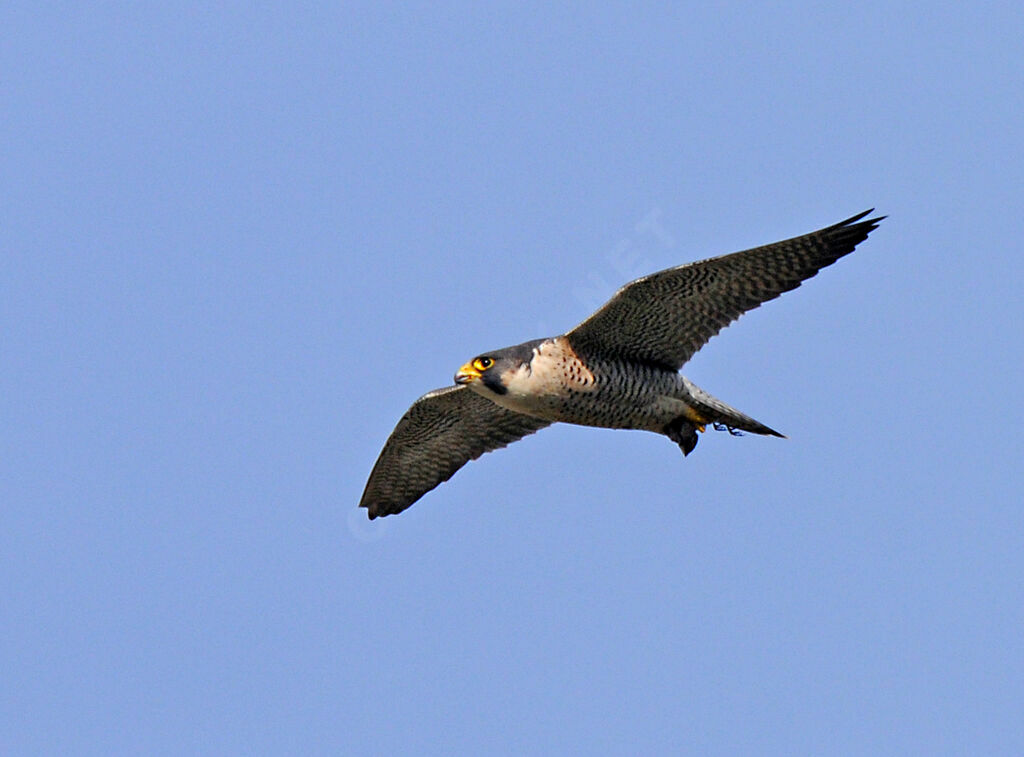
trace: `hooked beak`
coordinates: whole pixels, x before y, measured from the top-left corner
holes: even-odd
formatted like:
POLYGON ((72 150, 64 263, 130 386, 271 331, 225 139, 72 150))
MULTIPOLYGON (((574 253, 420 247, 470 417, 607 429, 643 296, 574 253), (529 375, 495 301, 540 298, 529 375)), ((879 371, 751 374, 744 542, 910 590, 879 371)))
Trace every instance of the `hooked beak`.
POLYGON ((473 367, 472 363, 467 363, 462 366, 454 376, 454 380, 456 384, 469 384, 478 380, 481 378, 481 374, 477 369, 473 367))

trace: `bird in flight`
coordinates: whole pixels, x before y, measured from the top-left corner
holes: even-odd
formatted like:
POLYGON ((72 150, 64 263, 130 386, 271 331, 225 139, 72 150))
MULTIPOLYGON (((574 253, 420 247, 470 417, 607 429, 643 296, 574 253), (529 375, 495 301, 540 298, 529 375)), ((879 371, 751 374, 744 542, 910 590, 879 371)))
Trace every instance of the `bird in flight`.
POLYGON ((671 268, 628 283, 592 315, 567 333, 481 354, 464 364, 453 377, 456 385, 431 391, 416 401, 396 425, 373 468, 360 503, 371 519, 401 512, 452 475, 466 463, 556 422, 615 429, 640 429, 662 434, 680 446, 684 456, 692 452, 704 427, 782 437, 779 433, 710 395, 679 373, 680 368, 712 337, 745 312, 792 289, 851 251, 873 231, 885 216, 865 220, 871 209, 827 228, 773 244, 671 268))

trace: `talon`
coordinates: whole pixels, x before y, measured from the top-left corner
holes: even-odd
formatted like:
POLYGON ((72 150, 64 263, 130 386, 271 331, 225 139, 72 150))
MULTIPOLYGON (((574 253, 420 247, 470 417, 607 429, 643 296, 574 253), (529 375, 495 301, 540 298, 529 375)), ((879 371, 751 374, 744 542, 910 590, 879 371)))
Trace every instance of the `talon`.
POLYGON ((743 432, 730 425, 724 423, 718 422, 714 422, 713 425, 716 431, 728 431, 730 435, 735 436, 744 436, 743 432))

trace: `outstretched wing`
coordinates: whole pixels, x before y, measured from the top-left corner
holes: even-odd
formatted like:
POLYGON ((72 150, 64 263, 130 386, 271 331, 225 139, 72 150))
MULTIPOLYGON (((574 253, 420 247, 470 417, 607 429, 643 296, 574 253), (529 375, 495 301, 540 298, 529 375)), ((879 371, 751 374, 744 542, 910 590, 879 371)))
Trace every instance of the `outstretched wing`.
POLYGON ((551 422, 506 410, 462 385, 432 391, 416 401, 398 423, 386 443, 371 473, 359 506, 367 508, 370 519, 400 512, 418 500, 421 496, 449 478, 465 464, 487 452, 503 447, 550 424, 551 422))
POLYGON ((860 221, 872 211, 868 210, 828 228, 769 245, 676 267, 638 279, 621 288, 607 303, 566 335, 574 349, 584 355, 597 355, 653 363, 677 370, 713 336, 743 313, 796 287, 803 281, 850 252, 873 231, 884 217, 860 221))

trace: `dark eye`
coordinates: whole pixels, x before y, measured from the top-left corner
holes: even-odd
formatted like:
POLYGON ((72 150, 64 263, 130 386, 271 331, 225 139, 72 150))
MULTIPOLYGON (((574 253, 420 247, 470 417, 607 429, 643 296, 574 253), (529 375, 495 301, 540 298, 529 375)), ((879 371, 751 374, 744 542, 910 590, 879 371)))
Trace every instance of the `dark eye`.
POLYGON ((474 366, 479 370, 483 371, 488 369, 493 366, 494 361, 488 357, 478 357, 474 362, 474 366))

